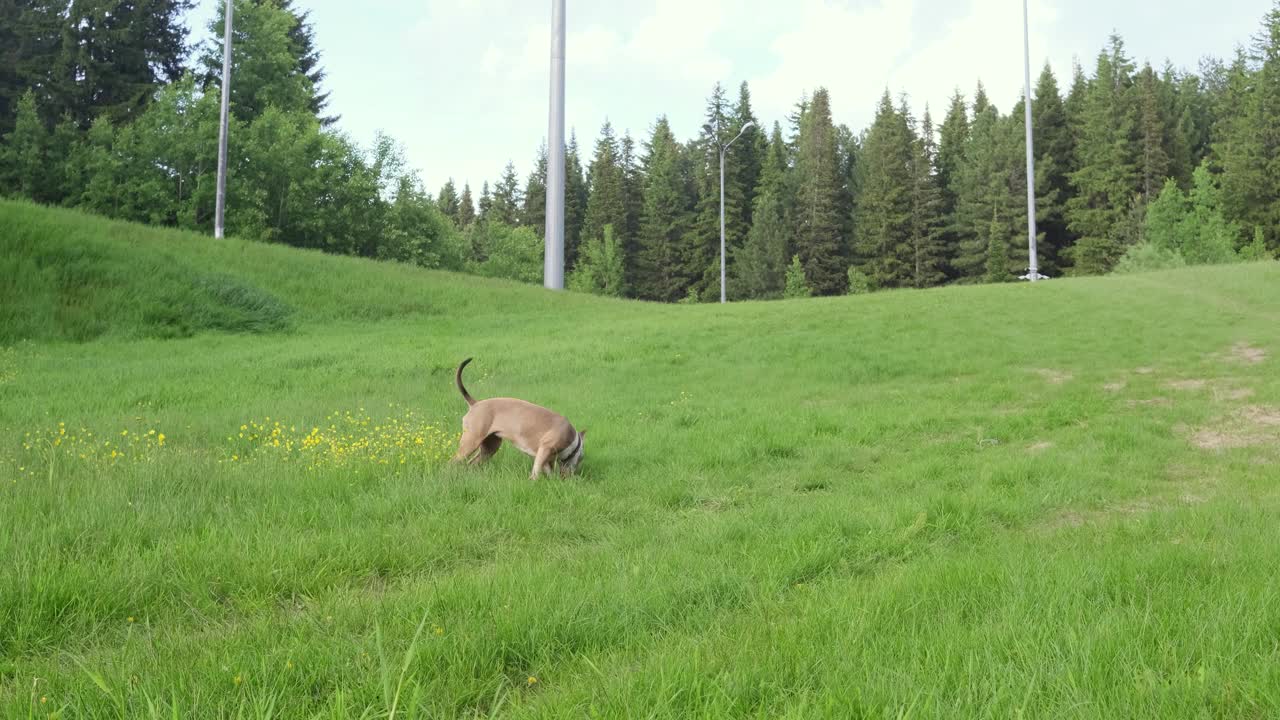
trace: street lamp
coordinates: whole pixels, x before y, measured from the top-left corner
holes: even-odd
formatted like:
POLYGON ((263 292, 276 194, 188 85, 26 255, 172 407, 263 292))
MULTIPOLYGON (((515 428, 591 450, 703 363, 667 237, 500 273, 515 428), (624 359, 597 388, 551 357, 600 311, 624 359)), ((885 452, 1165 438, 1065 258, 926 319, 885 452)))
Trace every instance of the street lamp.
POLYGON ((1031 81, 1029 58, 1029 28, 1027 0, 1023 0, 1024 12, 1024 74, 1025 84, 1024 89, 1025 137, 1027 185, 1028 239, 1029 265, 1027 274, 1019 277, 1032 282, 1048 278, 1038 272, 1035 207, 1035 176, 1033 142, 1031 81))
MULTIPOLYGON (((754 122, 749 121, 743 126, 738 134, 730 141, 719 148, 720 178, 720 303, 726 303, 726 260, 725 237, 725 190, 724 179, 725 157, 728 148, 748 130, 755 126, 754 122)), ((719 135, 719 122, 717 118, 717 139, 719 135)))
POLYGON ((546 196, 544 264, 544 287, 556 290, 564 289, 565 191, 565 145, 564 141, 565 87, 565 0, 552 0, 552 25, 550 61, 551 69, 546 196))
POLYGON ((220 124, 215 206, 215 238, 220 239, 224 238, 225 198, 225 191, 227 171, 227 146, 230 80, 232 57, 232 28, 234 0, 225 0, 224 35, 224 44, 221 91, 220 124))

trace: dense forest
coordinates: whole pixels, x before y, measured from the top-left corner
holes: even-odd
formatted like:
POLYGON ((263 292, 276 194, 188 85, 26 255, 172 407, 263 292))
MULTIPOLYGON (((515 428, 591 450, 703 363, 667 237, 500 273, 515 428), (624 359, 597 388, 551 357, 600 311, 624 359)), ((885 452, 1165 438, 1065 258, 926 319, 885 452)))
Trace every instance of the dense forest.
MULTIPOLYGON (((826 89, 801 96, 787 118, 766 124, 754 114, 749 86, 712 88, 699 136, 681 141, 661 114, 639 140, 606 123, 589 149, 571 135, 566 152, 566 258, 571 289, 669 302, 718 298, 718 148, 750 122, 756 125, 727 151, 726 202, 730 299, 771 298, 1016 279, 1027 267, 1023 104, 1001 112, 978 82, 970 96, 958 91, 941 113, 913 110, 905 95, 880 97, 872 126, 857 132, 834 121, 826 89)), ((1064 88, 1047 65, 1038 76, 1032 106, 1041 271, 1053 277, 1266 258, 1280 248, 1280 8, 1277 1, 1250 42, 1227 61, 1206 58, 1197 69, 1137 67, 1117 35, 1108 40, 1091 68, 1075 67, 1064 88)), ((125 219, 212 232, 217 152, 222 25, 220 17, 208 29, 212 39, 191 47, 182 22, 190 0, 79 0, 74 3, 0 2, 0 193, 125 219)), ((479 188, 448 183, 428 194, 393 139, 383 136, 363 148, 342 133, 330 110, 312 25, 290 0, 235 0, 227 232, 252 239, 533 282, 541 281, 547 157, 545 146, 536 152, 533 172, 522 181, 511 164, 479 188)))

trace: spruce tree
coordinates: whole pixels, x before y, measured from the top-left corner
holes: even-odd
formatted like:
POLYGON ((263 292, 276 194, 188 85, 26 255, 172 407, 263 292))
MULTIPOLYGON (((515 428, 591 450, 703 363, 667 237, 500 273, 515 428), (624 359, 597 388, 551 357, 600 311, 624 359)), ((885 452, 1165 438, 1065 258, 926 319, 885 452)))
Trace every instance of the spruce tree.
POLYGON ((1170 175, 1170 159, 1166 151, 1169 140, 1165 137, 1167 130, 1162 105, 1160 81, 1148 63, 1136 76, 1135 91, 1137 95, 1138 129, 1138 171, 1140 179, 1140 190, 1144 197, 1153 198, 1170 175))
POLYGON ((1198 80, 1194 75, 1182 75, 1175 70, 1171 63, 1166 62, 1157 87, 1165 139, 1164 152, 1168 159, 1168 174, 1182 185, 1189 185, 1192 172, 1199 161, 1196 157, 1197 147, 1201 142, 1197 137, 1198 132, 1197 123, 1199 101, 1198 80))
POLYGON ((1113 35, 1108 49, 1099 54, 1095 75, 1086 92, 1080 136, 1077 143, 1079 168, 1069 176, 1076 193, 1068 202, 1069 228, 1080 236, 1073 250, 1074 269, 1081 274, 1097 274, 1109 272, 1125 250, 1120 228, 1141 189, 1141 178, 1135 141, 1138 131, 1138 112, 1131 93, 1133 69, 1119 37, 1113 35))
POLYGON ((693 201, 682 164, 682 151, 664 115, 655 124, 643 160, 644 173, 643 210, 630 287, 637 297, 666 302, 676 302, 686 295, 689 288, 702 272, 705 260, 691 230, 693 201))
POLYGON ((635 259, 638 252, 638 240, 643 209, 643 176, 640 159, 636 155, 635 143, 629 132, 625 132, 619 147, 620 151, 619 162, 622 180, 624 222, 621 231, 620 245, 627 261, 625 272, 629 285, 635 270, 635 259))
MULTIPOLYGON (((1238 113, 1237 119, 1225 121, 1225 135, 1219 145, 1223 172, 1223 195, 1227 218, 1245 227, 1262 227, 1268 248, 1280 247, 1280 115, 1280 37, 1280 2, 1264 16, 1262 31, 1255 37, 1250 57, 1256 69, 1244 75, 1248 90, 1243 99, 1233 98, 1236 107, 1225 110, 1238 113)), ((1241 72, 1233 68, 1233 75, 1241 72)))
POLYGON ((588 202, 588 186, 583 170, 575 131, 571 130, 569 141, 566 146, 565 171, 565 266, 570 269, 577 260, 577 251, 582 234, 588 202))
POLYGON ((1043 237, 1037 241, 1038 262, 1041 272, 1055 277, 1061 274, 1066 262, 1066 253, 1073 239, 1068 229, 1065 215, 1066 203, 1071 191, 1068 176, 1074 154, 1074 143, 1065 106, 1059 92, 1055 77, 1046 63, 1038 80, 1033 101, 1033 142, 1035 153, 1037 231, 1043 237))
POLYGON ((502 177, 495 186, 492 199, 491 219, 513 227, 519 225, 520 209, 523 204, 523 199, 519 185, 519 180, 513 163, 509 161, 505 167, 502 177))
POLYGON ((762 160, 760 174, 754 194, 753 222, 744 245, 730 255, 728 295, 734 299, 764 299, 781 297, 785 284, 785 274, 793 245, 790 207, 791 189, 788 182, 788 152, 779 123, 775 122, 762 160))
POLYGON ((794 255, 790 264, 787 268, 785 276, 785 286, 783 296, 787 299, 809 297, 814 294, 812 287, 806 278, 806 274, 799 255, 794 255))
POLYGON ((746 243, 732 254, 731 259, 729 285, 726 293, 733 299, 767 299, 780 297, 784 290, 791 238, 791 228, 787 222, 783 202, 777 189, 764 189, 756 198, 755 221, 750 229, 746 243))
POLYGON ((540 239, 545 239, 546 205, 546 187, 548 164, 548 151, 545 141, 540 147, 535 162, 534 169, 530 174, 526 183, 520 215, 520 225, 531 228, 540 239))
MULTIPOLYGON (((262 115, 269 106, 287 112, 300 112, 315 117, 316 90, 311 78, 301 71, 293 34, 297 32, 298 18, 275 2, 259 2, 255 0, 235 0, 235 13, 233 24, 235 35, 231 44, 231 113, 246 123, 262 115)), ((216 92, 222 81, 222 33, 223 12, 209 22, 210 41, 206 42, 200 59, 205 92, 216 92)))
POLYGON ((912 134, 907 117, 893 107, 890 95, 886 90, 880 101, 875 118, 863 143, 858 211, 855 224, 855 255, 859 267, 876 287, 902 287, 914 284, 913 216, 917 177, 916 139, 912 134))
POLYGON ((942 237, 943 255, 949 278, 953 279, 959 276, 955 263, 960 251, 961 221, 957 214, 963 162, 970 135, 968 112, 964 96, 957 89, 951 99, 947 114, 939 130, 939 142, 936 162, 938 183, 941 192, 944 232, 942 237))
POLYGON ((847 245, 841 231, 844 221, 839 215, 840 190, 838 160, 835 132, 831 117, 829 95, 825 88, 820 88, 814 93, 802 120, 796 162, 797 183, 795 201, 796 253, 803 264, 805 277, 809 287, 818 295, 843 294, 847 280, 847 245))
POLYGON ((926 105, 920 132, 914 139, 911 157, 911 197, 910 282, 913 287, 922 288, 940 284, 945 278, 946 249, 944 244, 946 219, 943 198, 936 171, 937 146, 932 118, 926 105))
POLYGON ((35 99, 45 121, 51 120, 67 109, 65 104, 55 105, 55 101, 63 98, 65 94, 63 76, 54 74, 61 67, 58 59, 63 40, 64 19, 62 13, 65 3, 0 2, 0 138, 13 130, 19 101, 27 91, 39 88, 41 94, 35 99))
POLYGON ((1009 266, 1009 256, 1010 252, 1009 243, 1010 228, 1000 215, 1000 210, 997 206, 993 211, 991 223, 987 233, 986 262, 986 273, 985 280, 990 283, 1006 282, 1010 279, 1009 266))
POLYGON ((1085 106, 1089 83, 1082 66, 1077 62, 1073 62, 1072 75, 1072 82, 1063 104, 1071 137, 1072 155, 1067 165, 1066 171, 1069 179, 1071 173, 1079 169, 1079 158, 1078 147, 1084 134, 1085 106))
POLYGON ((464 184, 463 192, 459 201, 459 208, 457 214, 457 224, 459 228, 466 228, 475 222, 476 218, 476 210, 469 184, 464 184))
POLYGON ((150 0, 146 2, 120 2, 116 0, 78 0, 71 3, 18 3, 22 5, 61 7, 44 12, 35 11, 46 18, 55 11, 61 17, 61 36, 56 57, 39 86, 51 93, 51 114, 56 118, 70 113, 81 129, 87 129, 96 117, 105 114, 119 125, 137 118, 163 83, 176 81, 182 74, 187 53, 184 17, 194 4, 189 0, 150 0))
POLYGON ((1184 241, 1182 255, 1189 264, 1216 264, 1233 262, 1239 259, 1234 249, 1242 233, 1238 225, 1225 219, 1222 210, 1222 194, 1217 181, 1205 163, 1193 172, 1193 184, 1190 196, 1190 213, 1186 221, 1187 227, 1181 234, 1184 241))
POLYGON ((482 185, 482 191, 476 205, 477 213, 477 220, 484 222, 493 221, 492 212, 494 202, 488 181, 484 181, 482 185))
POLYGON ((47 132, 39 117, 34 92, 29 90, 19 98, 14 129, 4 137, 4 144, 0 146, 0 195, 13 194, 40 202, 49 202, 53 199, 50 192, 49 171, 47 159, 49 141, 47 132))
POLYGON ((738 100, 732 111, 731 136, 736 136, 749 122, 753 125, 730 148, 727 162, 726 175, 732 174, 735 186, 741 190, 741 219, 739 227, 744 230, 751 228, 754 209, 754 202, 764 160, 768 150, 766 135, 752 109, 749 85, 745 81, 740 84, 738 100))
POLYGON ((575 291, 622 298, 626 293, 624 269, 626 263, 623 248, 615 236, 611 225, 604 225, 602 237, 592 238, 584 244, 579 262, 569 276, 568 287, 575 291))
POLYGON ((1002 214, 1007 216, 1008 190, 1011 182, 1010 167, 1002 138, 1005 133, 998 110, 990 103, 980 83, 974 101, 974 107, 969 139, 965 146, 955 182, 956 206, 954 229, 957 241, 957 253, 954 260, 954 268, 959 278, 974 281, 988 277, 992 219, 1002 214))
MULTIPOLYGON (((721 228, 720 148, 734 138, 733 117, 722 86, 717 83, 708 99, 701 132, 694 146, 695 169, 698 179, 698 200, 695 232, 707 262, 696 288, 697 292, 718 295, 721 228)), ((738 144, 748 139, 744 136, 735 143, 726 156, 724 186, 724 235, 727 254, 732 248, 740 247, 746 238, 743 205, 746 195, 739 176, 730 171, 732 155, 738 144)))
POLYGON ((620 148, 611 124, 606 120, 596 145, 593 159, 588 172, 589 193, 582 231, 583 242, 595 238, 603 238, 605 225, 612 225, 620 243, 625 248, 629 241, 623 234, 626 228, 626 216, 624 178, 620 157, 620 148))
POLYGON ((313 89, 313 94, 310 104, 310 110, 320 121, 322 127, 330 127, 339 120, 341 116, 324 114, 328 106, 329 92, 321 92, 319 89, 327 74, 320 65, 320 53, 316 46, 314 28, 310 20, 310 9, 300 12, 294 7, 293 0, 254 0, 259 3, 268 2, 278 2, 281 9, 293 15, 297 20, 289 34, 292 53, 297 60, 296 71, 308 78, 313 89))
POLYGON ((437 208, 456 225, 460 224, 459 216, 460 202, 453 179, 449 178, 442 186, 439 192, 436 200, 437 208))

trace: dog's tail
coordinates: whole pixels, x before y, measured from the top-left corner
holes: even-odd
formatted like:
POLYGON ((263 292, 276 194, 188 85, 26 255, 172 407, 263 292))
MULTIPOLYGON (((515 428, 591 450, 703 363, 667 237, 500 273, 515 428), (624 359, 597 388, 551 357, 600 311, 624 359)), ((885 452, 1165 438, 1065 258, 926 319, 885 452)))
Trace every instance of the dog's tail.
POLYGON ((472 358, 466 358, 458 367, 455 376, 455 383, 457 388, 469 406, 474 406, 476 403, 475 399, 470 395, 463 384, 462 375, 464 368, 471 362, 472 358))

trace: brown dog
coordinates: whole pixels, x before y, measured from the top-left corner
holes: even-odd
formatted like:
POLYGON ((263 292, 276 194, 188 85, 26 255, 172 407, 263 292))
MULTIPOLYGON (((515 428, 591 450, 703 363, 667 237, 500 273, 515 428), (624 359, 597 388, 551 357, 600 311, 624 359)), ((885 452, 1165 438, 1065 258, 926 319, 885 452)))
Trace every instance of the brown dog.
POLYGON ((530 479, 536 479, 540 473, 550 474, 550 465, 555 462, 564 476, 575 472, 583 456, 586 430, 578 431, 562 416, 546 408, 516 398, 493 398, 477 401, 466 390, 462 381, 463 369, 472 361, 469 357, 459 365, 455 374, 456 387, 470 407, 462 420, 463 430, 458 451, 451 462, 462 462, 471 456, 470 464, 486 462, 500 447, 504 439, 511 442, 517 449, 534 458, 530 479))

